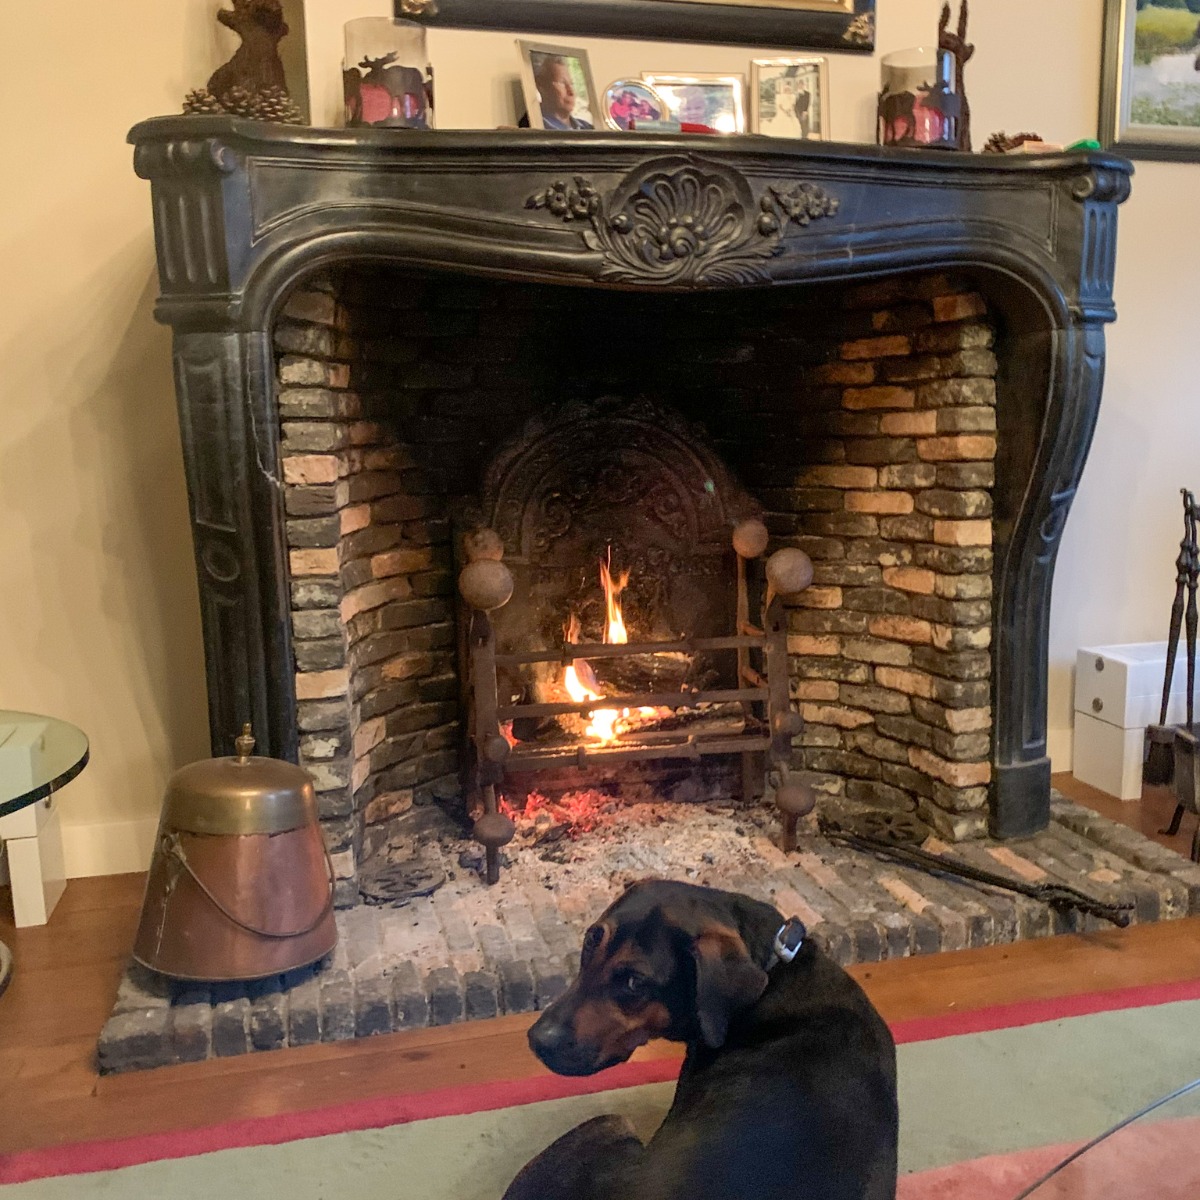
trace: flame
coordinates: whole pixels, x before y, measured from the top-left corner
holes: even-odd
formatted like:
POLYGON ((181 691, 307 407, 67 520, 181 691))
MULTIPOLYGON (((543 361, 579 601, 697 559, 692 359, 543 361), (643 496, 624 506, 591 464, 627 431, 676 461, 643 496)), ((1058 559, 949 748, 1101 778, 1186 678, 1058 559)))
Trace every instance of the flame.
MULTIPOLYGON (((563 684, 573 703, 581 703, 601 699, 601 694, 592 685, 598 683, 585 660, 577 660, 564 670, 563 684)), ((585 733, 605 744, 614 742, 618 735, 617 725, 623 715, 627 715, 628 709, 623 713, 615 709, 600 708, 592 711, 585 733)), ((609 641, 627 642, 627 637, 616 596, 629 580, 627 572, 614 593, 609 591, 612 581, 606 566, 603 562, 601 566, 602 581, 607 581, 605 589, 609 631, 619 631, 619 638, 605 637, 609 641)), ((575 642, 579 635, 580 627, 577 616, 572 612, 565 632, 567 642, 575 642)))
POLYGON ((604 640, 606 644, 628 644, 628 636, 619 599, 621 592, 628 586, 630 575, 629 571, 622 572, 618 579, 614 580, 611 568, 611 547, 609 547, 607 561, 600 562, 600 578, 605 597, 606 611, 606 626, 604 640))

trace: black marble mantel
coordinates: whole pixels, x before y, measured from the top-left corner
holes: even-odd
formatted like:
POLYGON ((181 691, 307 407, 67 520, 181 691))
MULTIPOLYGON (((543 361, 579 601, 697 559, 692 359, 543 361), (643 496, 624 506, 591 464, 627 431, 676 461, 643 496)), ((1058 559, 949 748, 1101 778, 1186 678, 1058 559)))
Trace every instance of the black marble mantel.
POLYGON ((994 765, 991 822, 997 836, 1023 836, 1048 822, 1050 764, 1046 753, 1047 645, 1050 590, 1056 552, 1093 432, 1102 386, 1105 323, 1111 322, 1117 207, 1128 195, 1131 164, 1108 154, 989 156, 765 139, 592 133, 347 131, 302 129, 217 117, 167 117, 142 122, 131 131, 137 174, 151 181, 161 294, 156 315, 174 328, 176 380, 201 593, 214 753, 227 754, 243 721, 252 720, 264 753, 296 759, 297 735, 271 336, 275 313, 292 284, 318 267, 354 260, 388 261, 510 279, 655 290, 726 289, 876 278, 917 270, 966 269, 978 280, 1000 325, 993 652, 994 765))

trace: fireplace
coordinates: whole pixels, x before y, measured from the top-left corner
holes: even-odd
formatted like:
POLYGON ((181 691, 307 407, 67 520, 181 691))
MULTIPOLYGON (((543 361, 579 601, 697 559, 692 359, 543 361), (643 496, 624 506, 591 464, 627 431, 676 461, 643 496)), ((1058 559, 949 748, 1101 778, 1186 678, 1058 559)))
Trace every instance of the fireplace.
MULTIPOLYGON (((343 905, 358 902, 368 863, 431 803, 466 820, 501 779, 520 801, 522 773, 487 764, 470 661, 485 626, 501 661, 495 703, 516 718, 495 755, 515 767, 558 753, 519 733, 537 705, 564 708, 545 673, 574 666, 560 628, 573 615, 597 636, 598 560, 612 553, 641 642, 687 645, 642 660, 644 680, 617 693, 663 697, 647 680, 671 667, 670 692, 704 687, 740 713, 737 773, 713 754, 691 786, 769 790, 763 750, 776 780, 794 770, 821 794, 916 813, 944 839, 1018 835, 1044 827, 1050 812, 1045 727, 1046 620, 1054 554, 1095 420, 1110 303, 1116 207, 1128 191, 1126 164, 1099 154, 1016 160, 844 147, 795 148, 752 139, 562 138, 500 133, 407 137, 255 128, 202 117, 148 122, 133 131, 139 172, 153 181, 162 296, 158 313, 176 329, 177 383, 200 570, 214 753, 249 719, 267 752, 301 761, 315 776, 343 905), (768 701, 769 627, 760 628, 761 578, 752 570, 740 603, 733 526, 762 517, 775 549, 800 549, 814 561, 813 585, 776 603, 790 695, 768 701), (454 594, 467 533, 494 526, 516 582, 514 601, 479 623, 454 594), (641 411, 640 467, 623 480, 610 458, 590 468, 571 437, 611 450, 641 411), (627 499, 618 519, 605 495, 627 499)), ((594 785, 600 762, 584 735, 574 746, 577 783, 594 785)), ((572 673, 637 666, 611 644, 572 673)))
POLYGON ((101 1069, 118 1070, 532 1010, 554 999, 576 967, 581 930, 631 880, 657 874, 746 892, 802 917, 840 963, 861 962, 1097 927, 1099 918, 880 861, 822 835, 814 814, 904 827, 964 863, 1077 886, 1154 921, 1200 909, 1200 868, 1052 795, 1045 747, 1046 627, 1054 557, 1099 403, 1118 205, 1128 192, 1128 164, 1101 154, 1005 158, 736 138, 303 130, 197 116, 156 119, 134 129, 137 171, 152 181, 163 320, 174 326, 176 381, 200 584, 214 754, 249 720, 266 752, 300 762, 312 774, 337 877, 339 948, 320 968, 245 986, 176 989, 131 967, 100 1041, 101 1069))

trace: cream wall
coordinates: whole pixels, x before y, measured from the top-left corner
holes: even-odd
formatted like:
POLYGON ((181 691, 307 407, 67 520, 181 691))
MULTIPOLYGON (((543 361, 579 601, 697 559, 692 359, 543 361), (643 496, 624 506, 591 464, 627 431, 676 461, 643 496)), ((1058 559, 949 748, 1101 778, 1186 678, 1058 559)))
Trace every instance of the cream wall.
MULTIPOLYGON (((169 111, 227 55, 235 40, 212 21, 216 0, 111 0, 104 5, 5 5, 0 10, 0 38, 15 49, 0 85, 7 112, 23 115, 7 123, 0 334, 0 473, 3 655, 0 659, 0 706, 56 713, 83 726, 92 738, 93 762, 61 797, 71 875, 135 869, 146 862, 163 785, 173 767, 207 753, 207 733, 198 609, 170 366, 170 338, 150 315, 156 289, 148 186, 134 176, 124 133, 137 119, 169 111), (101 85, 81 93, 59 82, 54 64, 66 60, 91 64, 101 85)), ((1142 164, 1122 220, 1117 291, 1122 319, 1111 333, 1109 379, 1092 456, 1060 555, 1052 623, 1051 721, 1056 767, 1069 764, 1071 663, 1077 644, 1162 638, 1172 591, 1178 487, 1188 481, 1200 429, 1190 390, 1200 374, 1200 341, 1190 329, 1200 271, 1200 250, 1174 232, 1200 199, 1200 166, 1142 164)), ((1056 141, 1091 135, 1095 130, 1102 0, 973 0, 971 33, 979 48, 968 74, 976 131, 1035 129, 1056 141)), ((430 37, 442 128, 513 123, 514 35, 433 30, 430 37)), ((588 46, 598 84, 642 69, 745 71, 753 50, 558 38, 588 46)), ((337 111, 342 20, 387 9, 379 0, 308 0, 305 10, 314 117, 332 122, 337 111)), ((839 140, 871 140, 878 65, 872 58, 830 56, 832 130, 839 140)), ((926 42, 936 27, 938 0, 879 0, 880 51, 926 42)))
POLYGON ((171 375, 169 334, 150 315, 156 289, 148 187, 134 176, 124 133, 140 117, 177 108, 184 91, 203 81, 222 53, 210 3, 110 0, 103 5, 6 3, 0 7, 0 41, 8 50, 0 84, 5 122, 0 258, 4 279, 0 292, 0 560, 4 567, 0 591, 0 706, 55 714, 79 724, 91 737, 92 763, 60 798, 71 875, 139 869, 147 859, 164 780, 173 766, 206 752, 207 730, 197 599, 171 375))

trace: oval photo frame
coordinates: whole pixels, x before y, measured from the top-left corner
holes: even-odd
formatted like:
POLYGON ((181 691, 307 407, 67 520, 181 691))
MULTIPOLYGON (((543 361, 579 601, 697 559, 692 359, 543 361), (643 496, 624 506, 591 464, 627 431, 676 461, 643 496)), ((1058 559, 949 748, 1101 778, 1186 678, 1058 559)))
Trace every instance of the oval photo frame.
POLYGON ((635 128, 642 130, 661 128, 674 124, 669 104, 666 99, 644 80, 636 78, 624 78, 614 81, 605 88, 601 101, 601 107, 605 124, 609 129, 625 132, 635 128))

